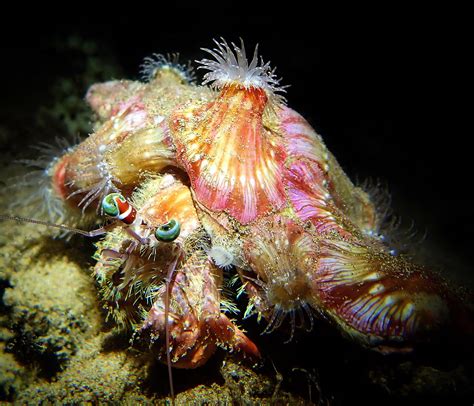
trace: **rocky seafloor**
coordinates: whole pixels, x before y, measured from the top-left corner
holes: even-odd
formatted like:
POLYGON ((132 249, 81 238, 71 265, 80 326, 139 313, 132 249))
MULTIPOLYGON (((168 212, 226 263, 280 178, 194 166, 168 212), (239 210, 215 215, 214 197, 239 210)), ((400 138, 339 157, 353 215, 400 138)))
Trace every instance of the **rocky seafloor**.
MULTIPOLYGON (((59 403, 63 404, 98 403, 150 404, 170 402, 166 367, 131 344, 129 335, 118 331, 102 311, 97 288, 91 274, 93 243, 78 236, 68 240, 56 238, 49 228, 1 220, 0 225, 0 401, 18 404, 59 403)), ((473 355, 468 349, 431 349, 412 355, 385 356, 363 349, 341 337, 339 333, 323 322, 317 323, 313 332, 299 332, 291 343, 284 344, 288 334, 284 330, 267 335, 260 335, 265 326, 252 318, 241 323, 264 354, 259 366, 248 365, 220 350, 204 367, 194 370, 174 370, 176 404, 304 404, 331 405, 363 403, 370 404, 430 403, 471 404, 474 398, 473 355)), ((26 169, 12 161, 29 156, 22 146, 40 141, 41 128, 52 128, 55 121, 60 133, 73 134, 87 131, 88 117, 82 99, 83 90, 79 87, 72 92, 70 82, 63 81, 47 109, 28 118, 27 133, 13 121, 0 124, 0 165, 2 188, 0 207, 7 208, 13 202, 21 202, 31 191, 5 185, 25 173, 26 169)), ((81 80, 85 85, 103 79, 93 67, 94 46, 86 46, 79 41, 68 45, 87 59, 81 80)), ((426 255, 436 250, 427 245, 423 249, 426 255)), ((110 66, 102 62, 102 73, 108 77, 104 67, 110 66)), ((457 266, 456 257, 449 261, 457 266)), ((243 310, 246 303, 238 303, 243 310)))

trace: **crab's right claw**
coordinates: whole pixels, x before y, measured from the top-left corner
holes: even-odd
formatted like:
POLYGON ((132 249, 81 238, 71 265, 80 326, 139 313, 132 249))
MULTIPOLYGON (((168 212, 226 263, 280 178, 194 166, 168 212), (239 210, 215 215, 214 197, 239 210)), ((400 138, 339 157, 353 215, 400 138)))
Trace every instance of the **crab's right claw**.
POLYGON ((238 352, 244 357, 248 357, 252 359, 259 359, 261 356, 257 346, 245 335, 243 331, 238 328, 226 315, 220 313, 220 319, 211 321, 211 327, 215 335, 222 344, 221 345, 226 348, 233 351, 238 352))

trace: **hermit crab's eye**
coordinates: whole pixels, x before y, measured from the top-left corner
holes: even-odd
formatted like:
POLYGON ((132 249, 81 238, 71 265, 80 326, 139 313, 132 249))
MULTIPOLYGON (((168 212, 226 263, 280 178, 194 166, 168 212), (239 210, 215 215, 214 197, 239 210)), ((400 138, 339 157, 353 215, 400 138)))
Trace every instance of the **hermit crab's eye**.
POLYGON ((102 202, 102 208, 104 212, 108 215, 112 217, 117 217, 120 215, 120 211, 119 202, 116 200, 120 200, 123 204, 126 200, 121 194, 117 193, 112 193, 105 196, 102 202))
POLYGON ((179 236, 180 232, 180 224, 176 219, 172 219, 158 228, 157 228, 155 232, 155 236, 159 241, 166 242, 170 242, 175 240, 179 236))

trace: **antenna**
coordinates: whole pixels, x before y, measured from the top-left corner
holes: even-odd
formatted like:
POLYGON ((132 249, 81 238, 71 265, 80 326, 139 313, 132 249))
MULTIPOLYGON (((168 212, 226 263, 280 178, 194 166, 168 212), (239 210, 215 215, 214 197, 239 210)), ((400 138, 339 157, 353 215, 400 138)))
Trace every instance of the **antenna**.
POLYGON ((50 222, 34 219, 17 216, 11 215, 0 215, 0 220, 6 221, 10 220, 11 221, 15 221, 19 222, 36 224, 41 225, 48 227, 52 227, 82 235, 88 237, 94 237, 100 235, 105 234, 106 230, 104 227, 91 231, 87 231, 71 227, 61 224, 50 223, 50 222))

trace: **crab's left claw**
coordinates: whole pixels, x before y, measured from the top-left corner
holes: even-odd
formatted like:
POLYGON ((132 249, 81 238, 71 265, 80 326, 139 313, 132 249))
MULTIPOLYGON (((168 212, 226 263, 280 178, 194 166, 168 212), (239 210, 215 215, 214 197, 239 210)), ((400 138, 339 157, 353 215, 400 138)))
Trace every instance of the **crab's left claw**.
POLYGON ((221 313, 219 288, 222 281, 222 271, 214 266, 203 254, 194 254, 187 261, 182 268, 175 272, 171 282, 170 291, 168 317, 169 343, 166 343, 166 332, 165 315, 166 293, 165 286, 160 290, 152 307, 140 331, 141 338, 145 338, 149 343, 151 349, 161 361, 166 361, 166 349, 168 346, 171 356, 172 367, 192 369, 203 365, 213 354, 219 345, 231 351, 241 352, 245 356, 256 358, 260 357, 259 351, 253 342, 247 338, 243 332, 225 315, 221 313))

